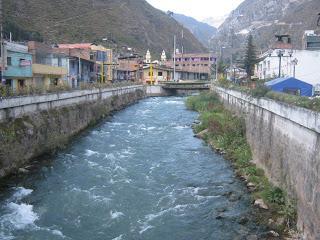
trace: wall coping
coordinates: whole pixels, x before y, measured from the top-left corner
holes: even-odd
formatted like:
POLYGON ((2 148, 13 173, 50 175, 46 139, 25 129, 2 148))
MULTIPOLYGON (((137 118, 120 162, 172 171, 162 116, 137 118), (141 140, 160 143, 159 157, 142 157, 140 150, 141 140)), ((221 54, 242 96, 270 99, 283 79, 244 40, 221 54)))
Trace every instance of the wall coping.
POLYGON ((271 112, 277 115, 287 119, 302 126, 318 133, 320 133, 320 113, 304 108, 277 101, 272 99, 266 98, 256 98, 244 93, 235 90, 227 89, 219 87, 215 87, 216 91, 223 93, 242 100, 254 105, 271 112))
POLYGON ((0 100, 0 110, 18 107, 26 106, 26 105, 46 103, 48 102, 65 100, 67 99, 74 98, 103 93, 114 92, 114 91, 139 88, 144 87, 143 85, 133 85, 135 86, 131 86, 112 88, 99 89, 83 90, 78 90, 65 92, 45 94, 41 95, 25 96, 11 98, 5 99, 0 100))

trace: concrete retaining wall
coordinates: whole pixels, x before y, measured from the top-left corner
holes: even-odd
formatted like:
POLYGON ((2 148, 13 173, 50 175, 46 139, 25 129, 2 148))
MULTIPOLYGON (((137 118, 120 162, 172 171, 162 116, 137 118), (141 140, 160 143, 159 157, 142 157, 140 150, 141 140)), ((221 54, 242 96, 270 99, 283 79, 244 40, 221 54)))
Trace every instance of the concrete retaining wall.
POLYGON ((89 90, 69 92, 58 94, 51 94, 40 96, 13 98, 0 102, 0 177, 8 175, 27 164, 30 160, 45 153, 51 152, 58 148, 62 148, 66 146, 70 138, 113 111, 118 110, 146 96, 146 88, 143 86, 131 86, 119 88, 98 90, 89 90))
POLYGON ((298 221, 298 229, 304 233, 304 237, 309 240, 316 239, 320 239, 320 134, 320 113, 282 103, 269 99, 257 99, 236 91, 219 88, 213 89, 219 94, 226 107, 232 111, 245 116, 247 132, 247 138, 253 153, 253 161, 260 167, 265 170, 265 173, 274 184, 283 188, 293 197, 297 199, 298 221))
POLYGON ((104 100, 113 96, 117 96, 136 91, 138 89, 145 91, 144 86, 140 85, 138 86, 133 86, 105 89, 81 90, 74 91, 70 92, 57 93, 41 95, 18 97, 0 100, 0 122, 6 121, 8 119, 13 118, 17 118, 21 116, 35 112, 47 110, 59 107, 64 107, 69 105, 85 103, 86 102, 101 100, 104 100))

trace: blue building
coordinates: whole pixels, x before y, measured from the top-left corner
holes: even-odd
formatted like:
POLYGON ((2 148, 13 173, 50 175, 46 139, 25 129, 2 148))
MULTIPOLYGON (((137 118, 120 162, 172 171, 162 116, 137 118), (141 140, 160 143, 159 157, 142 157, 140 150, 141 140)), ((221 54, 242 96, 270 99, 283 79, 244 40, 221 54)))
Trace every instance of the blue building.
POLYGON ((32 55, 28 53, 28 48, 27 46, 11 42, 5 42, 5 46, 6 66, 3 77, 4 81, 3 83, 15 90, 20 89, 32 84, 32 55))
POLYGON ((293 77, 289 77, 285 78, 279 78, 266 82, 265 85, 272 90, 277 92, 281 92, 294 95, 312 97, 314 93, 314 90, 313 85, 307 83, 303 81, 297 79, 293 77))

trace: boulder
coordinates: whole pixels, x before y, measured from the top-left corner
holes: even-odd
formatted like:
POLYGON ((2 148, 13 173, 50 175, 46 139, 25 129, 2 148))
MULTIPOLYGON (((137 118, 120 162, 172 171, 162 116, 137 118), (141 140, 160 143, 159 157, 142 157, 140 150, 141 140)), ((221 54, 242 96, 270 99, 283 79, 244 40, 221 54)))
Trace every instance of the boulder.
POLYGON ((254 206, 255 206, 261 209, 269 210, 268 209, 270 208, 264 203, 263 199, 257 199, 256 201, 255 199, 254 206))

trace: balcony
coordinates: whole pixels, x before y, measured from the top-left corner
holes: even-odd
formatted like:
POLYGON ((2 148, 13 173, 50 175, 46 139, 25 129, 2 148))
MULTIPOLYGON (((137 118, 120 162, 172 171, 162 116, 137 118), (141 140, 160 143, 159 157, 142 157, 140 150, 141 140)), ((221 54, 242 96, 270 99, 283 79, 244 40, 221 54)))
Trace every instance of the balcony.
POLYGON ((40 64, 34 64, 33 63, 32 68, 34 74, 49 75, 53 75, 60 76, 67 75, 67 69, 62 67, 56 67, 48 65, 40 64))

